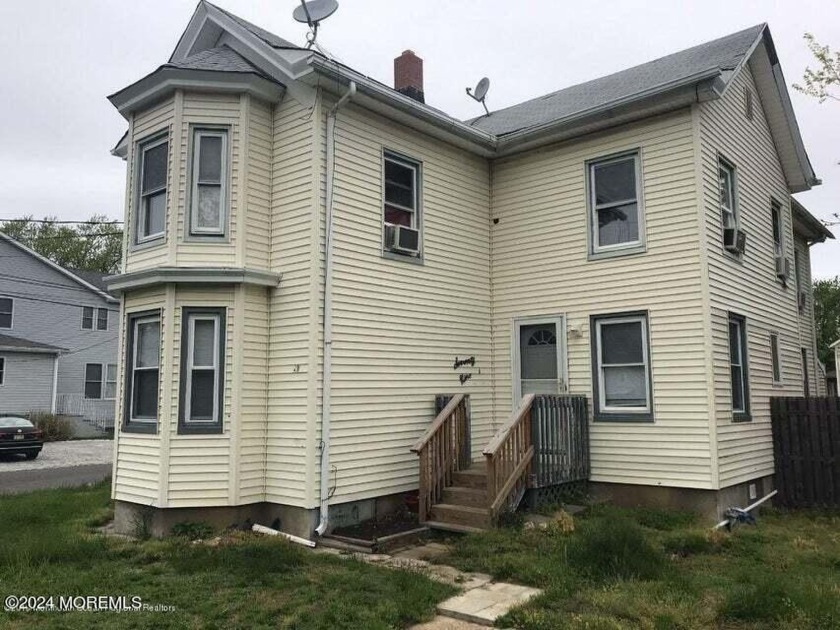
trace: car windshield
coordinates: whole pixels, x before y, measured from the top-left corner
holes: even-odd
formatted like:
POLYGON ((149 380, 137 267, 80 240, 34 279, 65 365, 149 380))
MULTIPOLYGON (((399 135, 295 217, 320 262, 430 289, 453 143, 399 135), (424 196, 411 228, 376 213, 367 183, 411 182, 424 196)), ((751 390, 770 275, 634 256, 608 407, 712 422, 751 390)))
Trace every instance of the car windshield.
POLYGON ((24 418, 14 417, 0 417, 0 428, 16 428, 29 429, 34 428, 34 425, 28 420, 24 418))

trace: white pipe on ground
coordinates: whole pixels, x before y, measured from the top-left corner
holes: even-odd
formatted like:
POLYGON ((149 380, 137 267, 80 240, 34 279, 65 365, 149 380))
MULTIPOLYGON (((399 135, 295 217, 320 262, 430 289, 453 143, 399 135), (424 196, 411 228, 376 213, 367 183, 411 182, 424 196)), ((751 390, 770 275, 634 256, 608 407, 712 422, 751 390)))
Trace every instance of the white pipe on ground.
POLYGON ((252 531, 263 534, 283 537, 292 542, 308 547, 315 548, 316 543, 307 539, 299 537, 264 526, 255 523, 252 527, 252 531))
MULTIPOLYGON (((777 494, 778 492, 777 490, 773 490, 772 492, 758 500, 744 509, 744 511, 749 512, 755 508, 762 504, 777 494)), ((727 525, 730 521, 730 519, 726 519, 715 525, 714 530, 718 529, 727 525)))
POLYGON ((326 123, 326 185, 325 270, 323 316, 323 345, 321 455, 320 476, 320 515, 319 524, 315 531, 320 536, 327 532, 329 521, 329 455, 330 433, 331 389, 332 309, 333 241, 333 193, 335 142, 335 124, 337 111, 356 94, 356 83, 351 81, 346 92, 328 113, 326 123))

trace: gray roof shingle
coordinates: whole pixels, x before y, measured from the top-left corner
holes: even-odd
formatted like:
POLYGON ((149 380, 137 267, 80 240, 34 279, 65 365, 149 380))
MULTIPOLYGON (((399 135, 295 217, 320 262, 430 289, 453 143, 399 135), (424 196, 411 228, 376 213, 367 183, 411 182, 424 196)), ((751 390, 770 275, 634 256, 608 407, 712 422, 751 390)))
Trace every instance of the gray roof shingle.
POLYGON ((82 280, 102 291, 107 292, 107 285, 103 279, 110 274, 106 274, 95 271, 83 270, 69 267, 65 267, 65 269, 82 280))
POLYGON ((290 42, 225 10, 220 7, 205 0, 206 4, 211 6, 220 11, 272 47, 280 49, 300 49, 301 47, 290 42))
POLYGON ((226 46, 222 46, 200 52, 176 62, 168 62, 165 66, 185 69, 227 72, 238 72, 263 74, 234 50, 226 46))
POLYGON ((37 352, 58 353, 64 350, 56 346, 28 340, 23 338, 0 334, 0 348, 9 351, 18 350, 22 352, 37 352))
POLYGON ((737 67, 763 30, 766 24, 760 24, 744 30, 604 77, 566 88, 501 110, 491 112, 490 116, 480 117, 469 121, 474 127, 499 136, 558 120, 678 82, 706 71, 715 69, 731 70, 737 67))

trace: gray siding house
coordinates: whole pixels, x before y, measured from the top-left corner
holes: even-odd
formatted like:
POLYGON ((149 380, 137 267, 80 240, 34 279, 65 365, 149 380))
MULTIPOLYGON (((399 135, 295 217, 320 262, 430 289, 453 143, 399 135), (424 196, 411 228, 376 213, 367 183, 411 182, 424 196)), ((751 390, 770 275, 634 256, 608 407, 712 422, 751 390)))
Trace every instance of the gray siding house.
POLYGON ((80 416, 101 427, 113 426, 116 384, 118 300, 105 291, 98 274, 64 269, 0 232, 0 414, 41 411, 80 416))

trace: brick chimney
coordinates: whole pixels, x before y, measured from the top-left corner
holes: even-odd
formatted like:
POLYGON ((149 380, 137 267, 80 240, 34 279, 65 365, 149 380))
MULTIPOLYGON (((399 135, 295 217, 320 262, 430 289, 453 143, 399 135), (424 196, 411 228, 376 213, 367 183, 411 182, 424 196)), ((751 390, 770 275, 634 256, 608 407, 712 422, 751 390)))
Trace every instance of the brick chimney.
POLYGON ((406 50, 398 57, 394 61, 394 88, 399 92, 424 104, 423 73, 423 61, 410 50, 406 50))

